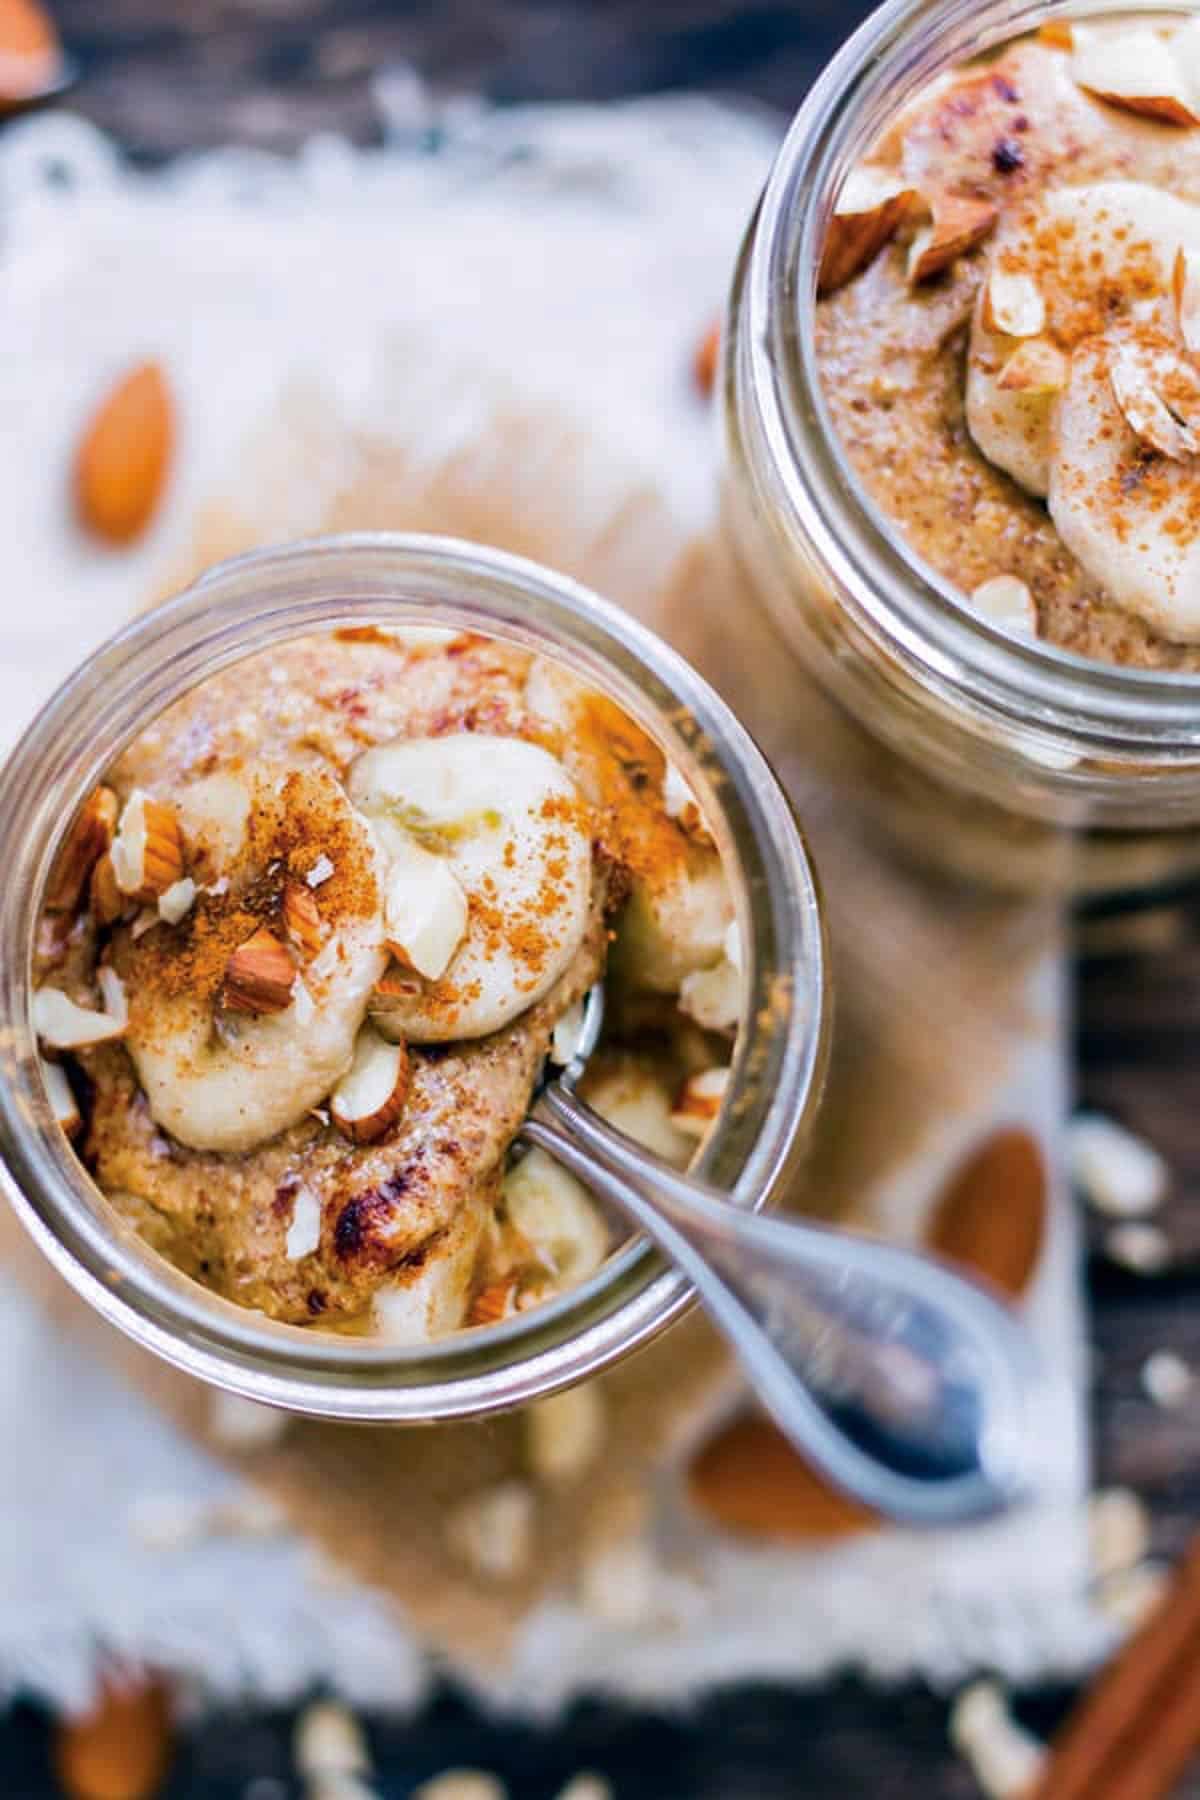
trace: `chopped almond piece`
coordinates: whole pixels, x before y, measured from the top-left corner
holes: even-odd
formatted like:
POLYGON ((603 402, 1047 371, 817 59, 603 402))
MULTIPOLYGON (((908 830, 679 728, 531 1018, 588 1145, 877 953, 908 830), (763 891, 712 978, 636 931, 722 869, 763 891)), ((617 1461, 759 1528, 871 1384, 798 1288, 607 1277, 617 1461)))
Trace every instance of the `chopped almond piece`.
POLYGON ((65 1070, 59 1063, 43 1063, 42 1070, 47 1096, 56 1120, 68 1137, 74 1137, 82 1127, 83 1121, 65 1070))
POLYGON ((972 591, 970 598, 974 609, 993 622, 1009 629, 1032 635, 1037 634, 1038 618, 1032 595, 1027 585, 1016 576, 1001 575, 983 582, 972 591))
POLYGON ((1128 342, 1119 349, 1109 369, 1110 385, 1120 411, 1136 436, 1162 454, 1179 462, 1200 452, 1200 377, 1192 366, 1166 352, 1128 342))
POLYGON ((496 1323, 511 1315, 516 1309, 517 1282, 512 1276, 488 1284, 475 1295, 471 1303, 466 1320, 467 1326, 478 1327, 496 1323))
POLYGON ((76 510, 81 523, 94 535, 114 544, 129 544, 148 527, 165 487, 172 453, 174 433, 173 403, 164 373, 156 362, 145 362, 124 375, 104 399, 88 425, 77 452, 74 475, 76 510))
POLYGON ((282 904, 283 922, 287 936, 293 947, 307 959, 318 955, 323 942, 322 920, 318 904, 312 891, 303 883, 288 881, 284 888, 282 904))
POLYGON ((1179 331, 1186 349, 1193 354, 1200 353, 1200 250, 1181 247, 1177 253, 1173 269, 1172 290, 1179 331))
POLYGON ((121 893, 117 882, 111 854, 104 854, 97 862, 92 872, 89 897, 91 911, 98 924, 105 927, 113 924, 121 917, 126 905, 125 897, 121 893))
POLYGON ((728 1067, 714 1067, 694 1073, 685 1080, 675 1100, 671 1116, 671 1123, 678 1131, 702 1140, 718 1116, 730 1076, 728 1067))
POLYGON ((958 258, 978 246, 992 232, 998 217, 998 209, 992 203, 964 196, 944 195, 937 201, 932 225, 917 234, 910 249, 906 274, 911 283, 918 284, 932 278, 947 268, 958 258))
POLYGON ((1069 364, 1065 354, 1047 339, 1035 338, 1022 343, 1005 364, 997 378, 997 386, 1000 390, 1032 394, 1043 394, 1061 391, 1066 385, 1069 373, 1069 364))
POLYGON ((368 1023, 359 1032, 351 1067, 331 1092, 329 1107, 331 1118, 340 1131, 354 1142, 369 1143, 381 1138, 392 1126, 403 1112, 411 1077, 411 1068, 406 1044, 387 1040, 368 1023))
POLYGON ((1095 97, 1136 114, 1177 126, 1193 126, 1200 123, 1195 97, 1190 93, 1184 70, 1169 43, 1150 29, 1141 28, 1119 33, 1091 35, 1076 47, 1071 71, 1077 84, 1095 97))
POLYGON ((119 808, 116 794, 108 787, 100 786, 93 790, 84 804, 56 858, 46 893, 45 904, 49 911, 71 911, 77 906, 96 863, 108 851, 116 828, 119 808))
POLYGON ((222 992, 222 1003, 227 1010, 255 1014, 283 1011, 290 1005, 297 974, 296 967, 286 947, 264 927, 260 928, 233 952, 226 967, 222 992))
POLYGON ((120 1038, 128 1027, 123 1005, 101 1011, 79 1005, 59 988, 43 987, 35 993, 33 1001, 33 1023, 39 1039, 50 1048, 72 1050, 120 1038))
POLYGON ((1032 277, 1023 271, 1015 273, 993 268, 985 285, 983 303, 983 322, 988 329, 1010 336, 1026 339, 1038 337, 1045 329, 1046 311, 1044 299, 1032 277))
POLYGON ((904 219, 920 207, 920 196, 896 172, 864 165, 852 171, 843 185, 827 228, 818 280, 818 291, 823 295, 843 285, 871 261, 888 242, 904 219))
POLYGON ((147 905, 156 905, 158 898, 182 879, 184 874, 182 838, 177 816, 171 807, 152 799, 141 790, 135 790, 130 796, 121 815, 119 827, 109 852, 118 890, 127 897, 147 905))

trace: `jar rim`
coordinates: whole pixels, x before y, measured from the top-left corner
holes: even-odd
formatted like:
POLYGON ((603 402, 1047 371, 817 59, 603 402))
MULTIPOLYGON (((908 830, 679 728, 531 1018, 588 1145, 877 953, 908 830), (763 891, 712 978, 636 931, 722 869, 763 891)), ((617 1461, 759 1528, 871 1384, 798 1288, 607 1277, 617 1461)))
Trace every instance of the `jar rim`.
POLYGON ((816 877, 791 807, 753 741, 722 700, 683 658, 628 614, 571 579, 520 557, 459 540, 418 534, 356 533, 252 552, 209 570, 184 592, 120 630, 57 689, 0 768, 0 827, 10 848, 9 876, 0 903, 0 1184, 34 1238, 74 1288, 112 1323, 171 1363, 238 1393, 314 1416, 379 1421, 448 1419, 507 1407, 574 1382, 647 1341, 691 1304, 690 1286, 643 1242, 630 1239, 587 1283, 501 1324, 447 1335, 422 1346, 398 1346, 275 1322, 212 1293, 180 1272, 117 1219, 56 1126, 47 1104, 30 1016, 33 939, 40 902, 62 828, 117 753, 164 708, 218 669, 290 639, 354 624, 442 624, 496 636, 558 659, 609 694, 673 756, 707 805, 723 858, 733 874, 746 963, 746 1005, 725 1106, 697 1167, 742 1206, 764 1205, 794 1170, 821 1087, 827 1047, 826 948, 816 877))
MULTIPOLYGON (((1200 745, 1200 673, 1126 667, 1093 660, 1043 641, 1018 639, 969 609, 952 585, 922 561, 863 487, 832 422, 817 361, 815 319, 818 258, 837 189, 880 128, 939 69, 963 61, 1052 19, 1079 15, 1078 0, 886 0, 851 36, 814 84, 785 137, 764 189, 745 278, 746 332, 739 334, 739 395, 746 395, 774 479, 772 503, 792 532, 816 547, 858 625, 883 653, 903 663, 951 701, 995 717, 1068 730, 1085 750, 1130 749, 1154 758, 1200 745)), ((1191 11, 1185 7, 1124 0, 1090 0, 1088 14, 1191 11)))

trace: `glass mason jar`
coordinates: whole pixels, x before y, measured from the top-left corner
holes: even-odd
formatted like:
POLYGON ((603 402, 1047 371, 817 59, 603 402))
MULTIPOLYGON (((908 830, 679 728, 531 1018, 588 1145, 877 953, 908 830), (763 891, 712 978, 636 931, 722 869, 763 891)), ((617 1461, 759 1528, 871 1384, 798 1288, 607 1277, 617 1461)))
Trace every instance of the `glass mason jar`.
POLYGON ((57 844, 86 794, 127 743, 191 687, 235 661, 295 637, 339 626, 433 624, 488 634, 554 657, 615 700, 677 763, 700 795, 730 875, 746 954, 743 1022, 723 1110, 697 1166, 740 1205, 758 1208, 775 1197, 797 1164, 818 1098, 826 1053, 826 957, 814 875, 789 806, 750 738, 716 695, 679 656, 625 614, 572 582, 522 559, 445 538, 380 534, 323 539, 250 555, 220 566, 179 597, 131 624, 85 662, 45 706, 0 772, 0 826, 10 869, 0 899, 0 1185, 34 1238, 71 1285, 108 1320, 183 1370, 238 1393, 315 1416, 374 1421, 425 1421, 473 1415, 522 1402, 569 1384, 647 1341, 689 1305, 689 1285, 641 1241, 628 1241, 586 1284, 504 1322, 408 1348, 282 1324, 220 1298, 180 1273, 122 1223, 76 1158, 48 1107, 31 1020, 31 957, 41 897, 57 844))
MULTIPOLYGON (((820 764, 867 818, 925 863, 998 887, 1080 893, 1157 886, 1200 867, 1200 676, 1115 667, 1004 633, 957 601, 950 586, 918 560, 860 486, 832 427, 816 362, 814 322, 819 251, 839 185, 894 114, 937 74, 1068 9, 1030 0, 890 0, 864 23, 815 84, 787 135, 745 240, 732 287, 721 375, 725 454, 722 506, 727 536, 762 605, 744 625, 762 638, 754 656, 789 655, 802 688, 796 705, 819 709, 820 764)), ((1100 1, 1074 15, 1137 10, 1100 1)))

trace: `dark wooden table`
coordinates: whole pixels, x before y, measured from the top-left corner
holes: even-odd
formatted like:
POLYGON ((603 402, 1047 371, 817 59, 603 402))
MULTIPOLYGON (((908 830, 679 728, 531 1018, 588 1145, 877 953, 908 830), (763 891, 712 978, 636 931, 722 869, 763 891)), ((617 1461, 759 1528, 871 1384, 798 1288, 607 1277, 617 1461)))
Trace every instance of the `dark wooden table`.
MULTIPOLYGON (((316 129, 337 129, 364 143, 376 136, 368 79, 381 66, 407 59, 441 92, 481 91, 497 100, 591 98, 688 85, 754 96, 788 110, 865 6, 828 0, 371 0, 51 0, 82 77, 71 102, 145 160, 230 140, 288 149, 316 129)), ((1080 923, 1077 1046, 1081 1097, 1144 1132, 1170 1157, 1176 1182, 1164 1219, 1176 1254, 1165 1275, 1144 1279, 1108 1265, 1097 1233, 1089 1262, 1095 1356, 1096 1481, 1132 1485, 1152 1507, 1156 1551, 1179 1553, 1200 1516, 1200 1406, 1169 1414, 1152 1406, 1139 1374, 1150 1352, 1169 1347, 1200 1369, 1200 1069, 1191 1061, 1200 1009, 1200 896, 1137 914, 1080 923)), ((715 1696, 690 1715, 670 1718, 588 1703, 551 1732, 494 1723, 448 1691, 413 1724, 371 1722, 381 1794, 399 1800, 420 1780, 450 1764, 487 1766, 507 1779, 515 1800, 550 1800, 573 1772, 588 1765, 609 1775, 619 1800, 844 1800, 971 1800, 975 1783, 946 1743, 946 1704, 916 1687, 883 1695, 849 1681, 809 1693, 757 1686, 715 1696)), ((165 1800, 300 1800, 289 1758, 290 1716, 251 1712, 186 1734, 165 1800)), ((40 1800, 57 1792, 47 1769, 47 1721, 33 1708, 19 1708, 0 1724, 0 1791, 7 1800, 40 1800)), ((1022 1716, 1048 1731, 1071 1700, 1066 1691, 1021 1696, 1022 1716)), ((1179 1789, 1183 1800, 1200 1800, 1200 1774, 1179 1789)))

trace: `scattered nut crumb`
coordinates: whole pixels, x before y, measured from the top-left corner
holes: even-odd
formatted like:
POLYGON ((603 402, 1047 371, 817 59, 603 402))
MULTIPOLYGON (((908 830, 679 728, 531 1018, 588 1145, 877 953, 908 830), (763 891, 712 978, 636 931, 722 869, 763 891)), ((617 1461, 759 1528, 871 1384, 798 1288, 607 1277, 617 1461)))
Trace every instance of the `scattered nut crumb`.
POLYGON ((1154 1211, 1161 1203, 1168 1188, 1169 1172, 1163 1157, 1142 1139, 1102 1113, 1077 1114, 1068 1127, 1068 1157, 1073 1180, 1091 1205, 1098 1211, 1114 1218, 1137 1218, 1154 1211))
POLYGON ((557 1800, 613 1800, 613 1790, 610 1783, 604 1777, 591 1772, 582 1772, 572 1778, 560 1792, 557 1800))
POLYGON ((148 1549, 163 1552, 177 1552, 216 1537, 263 1537, 276 1535, 288 1529, 286 1519, 279 1507, 265 1495, 249 1491, 224 1500, 194 1499, 183 1494, 147 1493, 136 1498, 128 1515, 129 1530, 148 1549))
POLYGON ((526 1449, 529 1465, 536 1477, 550 1484, 574 1481, 597 1460, 605 1440, 606 1424, 603 1397, 597 1384, 593 1382, 580 1385, 532 1404, 524 1414, 526 1449))
POLYGON ((970 594, 971 607, 991 622, 1003 628, 1033 636, 1037 636, 1038 618, 1032 595, 1026 583, 1014 576, 1000 575, 980 583, 970 594))
POLYGON ((328 1775, 367 1775, 371 1772, 372 1762, 366 1738, 360 1723, 346 1707, 332 1700, 320 1700, 309 1705, 300 1716, 295 1727, 293 1755, 297 1770, 308 1780, 328 1775))
POLYGON ((286 1413, 262 1403, 217 1389, 211 1394, 209 1406, 209 1430, 214 1441, 223 1448, 241 1451, 257 1449, 278 1442, 287 1430, 289 1419, 286 1413))
POLYGON ((535 1495, 527 1484, 511 1480, 467 1497, 448 1513, 445 1525, 447 1543, 455 1555, 478 1575, 497 1582, 513 1579, 526 1572, 532 1563, 534 1543, 535 1495))
POLYGON ((1170 1570, 1162 1564, 1144 1561, 1128 1569, 1121 1570, 1103 1580, 1096 1586, 1095 1601, 1098 1611, 1126 1636, 1138 1631, 1162 1600, 1170 1585, 1170 1570))
POLYGON ((1158 1273, 1167 1267, 1171 1259, 1170 1244, 1165 1234, 1156 1226, 1139 1223, 1127 1223, 1114 1227, 1105 1235, 1104 1250, 1110 1261, 1139 1273, 1148 1275, 1158 1273))
POLYGON ((411 1800, 507 1800, 507 1789, 497 1777, 485 1771, 464 1768, 448 1770, 422 1784, 412 1792, 411 1800))
POLYGON ((1007 1695, 995 1681, 985 1680, 974 1683, 958 1696, 950 1713, 949 1734, 952 1742, 967 1761, 988 1800, 1015 1800, 1031 1791, 1046 1762, 1046 1747, 1015 1720, 1009 1708, 1007 1695))
POLYGON ((307 886, 311 889, 317 889, 332 877, 335 871, 335 866, 329 857, 322 852, 304 878, 307 886))
POLYGON ((1146 1508, 1137 1495, 1127 1488, 1114 1488, 1092 1494, 1088 1504, 1088 1530, 1090 1562, 1096 1577, 1104 1578, 1130 1569, 1142 1561, 1149 1547, 1150 1529, 1146 1508))

